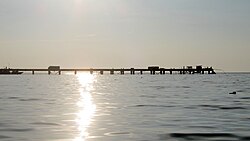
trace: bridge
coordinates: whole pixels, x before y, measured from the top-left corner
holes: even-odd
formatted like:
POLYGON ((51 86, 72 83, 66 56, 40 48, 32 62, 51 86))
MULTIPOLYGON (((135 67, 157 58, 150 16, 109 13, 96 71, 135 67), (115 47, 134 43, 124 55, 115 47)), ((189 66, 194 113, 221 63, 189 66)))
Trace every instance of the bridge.
POLYGON ((75 74, 77 74, 79 72, 89 72, 90 74, 97 73, 102 75, 106 72, 107 74, 107 72, 112 75, 117 74, 122 74, 120 75, 129 74, 133 75, 136 74, 144 74, 148 73, 152 75, 159 74, 163 75, 166 74, 216 74, 213 68, 212 67, 208 67, 196 66, 196 68, 193 68, 189 66, 188 67, 178 68, 168 68, 170 69, 165 68, 161 68, 157 66, 154 66, 143 69, 129 68, 118 68, 120 69, 114 68, 110 68, 102 69, 94 68, 80 69, 82 68, 76 69, 69 69, 71 68, 62 69, 58 66, 50 66, 49 68, 45 69, 9 69, 10 71, 27 72, 31 72, 31 74, 35 74, 37 72, 45 72, 49 74, 49 75, 53 73, 51 72, 55 72, 60 75, 63 73, 61 72, 72 72, 75 74))

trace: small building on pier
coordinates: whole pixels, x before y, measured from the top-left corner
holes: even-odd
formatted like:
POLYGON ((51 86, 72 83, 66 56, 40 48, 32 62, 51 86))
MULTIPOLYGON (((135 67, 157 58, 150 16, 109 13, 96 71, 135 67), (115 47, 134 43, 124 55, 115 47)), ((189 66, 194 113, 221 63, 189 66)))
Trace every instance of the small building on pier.
POLYGON ((161 68, 158 66, 150 66, 149 65, 148 70, 159 70, 161 68))
POLYGON ((202 71, 202 65, 198 65, 197 67, 196 65, 196 73, 201 73, 202 71))
POLYGON ((50 76, 51 72, 51 71, 58 72, 59 75, 61 75, 61 73, 60 66, 49 66, 48 69, 48 73, 50 76))
POLYGON ((59 71, 60 70, 60 66, 49 66, 48 69, 50 71, 59 71))
POLYGON ((161 68, 158 66, 150 66, 149 65, 148 70, 151 72, 149 73, 154 75, 156 72, 157 71, 161 68))

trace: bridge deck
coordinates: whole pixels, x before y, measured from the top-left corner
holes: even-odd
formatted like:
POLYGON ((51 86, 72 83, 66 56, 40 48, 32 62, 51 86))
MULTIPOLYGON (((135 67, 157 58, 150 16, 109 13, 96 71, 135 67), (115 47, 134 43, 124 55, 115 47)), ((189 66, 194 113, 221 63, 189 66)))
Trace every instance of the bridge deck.
POLYGON ((7 69, 10 71, 30 72, 33 74, 36 72, 48 72, 49 75, 52 72, 58 72, 60 75, 62 71, 63 72, 74 72, 75 74, 78 72, 90 72, 91 74, 94 72, 98 72, 101 74, 103 74, 105 72, 110 72, 110 74, 114 74, 116 72, 123 74, 126 72, 130 72, 131 74, 135 74, 135 72, 140 72, 138 73, 142 74, 145 72, 149 72, 152 74, 158 73, 163 74, 167 73, 168 71, 171 75, 172 73, 187 74, 193 74, 198 73, 203 74, 207 73, 208 74, 215 74, 215 72, 211 66, 210 68, 206 68, 196 69, 195 68, 189 69, 188 68, 178 69, 172 68, 168 69, 164 68, 156 69, 145 69, 127 68, 120 68, 122 69, 112 68, 101 69, 93 68, 83 69, 79 68, 75 69, 76 68, 56 69, 39 69, 41 68, 35 69, 7 69))

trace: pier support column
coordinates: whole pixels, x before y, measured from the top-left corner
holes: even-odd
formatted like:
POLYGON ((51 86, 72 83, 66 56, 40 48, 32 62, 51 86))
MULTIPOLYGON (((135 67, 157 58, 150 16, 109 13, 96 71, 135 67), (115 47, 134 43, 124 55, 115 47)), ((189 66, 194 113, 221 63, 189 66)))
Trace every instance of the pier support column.
POLYGON ((135 73, 135 71, 133 70, 131 70, 131 75, 134 75, 135 73))
POLYGON ((134 68, 131 68, 130 72, 132 76, 133 75, 135 74, 134 68))
POLYGON ((100 71, 100 74, 103 75, 103 71, 100 71))
POLYGON ((36 74, 35 73, 34 69, 32 72, 32 75, 36 74))
POLYGON ((160 73, 162 75, 166 74, 165 73, 165 70, 161 70, 160 73))
POLYGON ((124 70, 121 70, 120 73, 122 75, 124 75, 124 70))
POLYGON ((76 69, 74 72, 75 76, 77 73, 76 69))
POLYGON ((61 75, 61 71, 58 71, 58 74, 61 75))
POLYGON ((111 70, 110 73, 112 76, 114 74, 114 70, 111 70))
POLYGON ((172 71, 170 71, 170 74, 172 74, 172 71))
POLYGON ((48 71, 48 75, 52 74, 51 73, 51 71, 48 71))
POLYGON ((143 71, 140 71, 141 76, 143 73, 143 71))
POLYGON ((93 74, 93 70, 90 70, 90 74, 93 74))

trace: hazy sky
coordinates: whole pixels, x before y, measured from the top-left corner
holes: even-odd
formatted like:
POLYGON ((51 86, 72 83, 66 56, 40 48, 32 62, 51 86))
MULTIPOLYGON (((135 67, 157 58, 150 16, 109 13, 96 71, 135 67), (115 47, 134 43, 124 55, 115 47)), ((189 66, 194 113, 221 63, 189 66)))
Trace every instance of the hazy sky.
POLYGON ((59 65, 64 68, 73 67, 79 67, 83 68, 92 67, 146 67, 149 65, 158 65, 166 67, 180 67, 186 65, 193 65, 202 64, 206 66, 212 66, 217 69, 222 69, 226 71, 250 71, 250 0, 0 0, 0 67, 8 66, 19 68, 29 67, 30 68, 42 67, 46 68, 50 65, 59 65))

